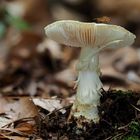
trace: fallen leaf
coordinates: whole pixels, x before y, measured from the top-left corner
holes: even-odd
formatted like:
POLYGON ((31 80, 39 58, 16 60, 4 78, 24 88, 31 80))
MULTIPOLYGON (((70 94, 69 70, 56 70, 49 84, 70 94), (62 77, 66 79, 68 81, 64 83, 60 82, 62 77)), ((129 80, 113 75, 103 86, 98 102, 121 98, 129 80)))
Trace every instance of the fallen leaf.
POLYGON ((6 125, 15 121, 23 118, 34 117, 36 116, 38 112, 37 113, 37 109, 36 107, 29 98, 24 97, 22 98, 12 98, 9 97, 5 98, 1 98, 0 101, 0 113, 4 113, 6 115, 2 116, 1 114, 1 128, 6 125), (9 119, 5 121, 5 125, 4 123, 2 123, 5 119, 5 118, 9 119))
POLYGON ((0 115, 0 128, 1 128, 6 125, 12 122, 11 121, 11 120, 5 117, 0 115))
POLYGON ((34 104, 50 112, 50 113, 56 110, 59 110, 59 108, 61 112, 64 113, 67 111, 63 109, 60 108, 64 108, 63 107, 60 100, 54 98, 53 100, 53 98, 49 99, 43 99, 39 98, 41 99, 37 98, 39 99, 35 98, 33 100, 34 104))

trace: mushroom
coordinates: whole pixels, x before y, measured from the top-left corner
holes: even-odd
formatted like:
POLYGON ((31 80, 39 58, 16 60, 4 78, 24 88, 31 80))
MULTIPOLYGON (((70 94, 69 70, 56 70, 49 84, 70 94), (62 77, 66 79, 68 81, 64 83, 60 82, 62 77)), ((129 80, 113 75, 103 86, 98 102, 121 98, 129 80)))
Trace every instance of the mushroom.
POLYGON ((98 123, 99 121, 98 106, 100 105, 101 89, 103 87, 102 83, 99 78, 100 74, 99 59, 99 52, 104 48, 110 47, 113 48, 127 46, 131 45, 134 41, 135 37, 135 35, 131 33, 122 27, 115 25, 101 24, 93 23, 88 23, 70 20, 63 20, 61 21, 57 21, 45 27, 45 32, 48 37, 58 42, 59 43, 75 47, 81 47, 81 52, 79 60, 77 65, 76 68, 79 73, 77 83, 77 91, 76 98, 71 111, 71 115, 77 118, 79 123, 80 122, 91 122, 98 123))

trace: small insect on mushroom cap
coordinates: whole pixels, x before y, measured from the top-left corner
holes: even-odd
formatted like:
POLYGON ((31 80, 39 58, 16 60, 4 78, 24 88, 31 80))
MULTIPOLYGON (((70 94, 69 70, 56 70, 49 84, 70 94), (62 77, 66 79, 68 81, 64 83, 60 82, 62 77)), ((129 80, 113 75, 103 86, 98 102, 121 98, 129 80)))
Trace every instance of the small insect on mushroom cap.
POLYGON ((45 32, 47 36, 53 40, 57 41, 58 43, 63 44, 70 46, 79 47, 98 47, 105 46, 109 44, 109 47, 111 47, 114 45, 116 45, 117 47, 118 44, 122 46, 124 45, 125 46, 130 45, 134 42, 135 36, 136 35, 134 35, 122 27, 116 25, 100 24, 92 22, 92 23, 81 22, 77 21, 69 20, 64 20, 60 21, 57 21, 45 27, 45 32))

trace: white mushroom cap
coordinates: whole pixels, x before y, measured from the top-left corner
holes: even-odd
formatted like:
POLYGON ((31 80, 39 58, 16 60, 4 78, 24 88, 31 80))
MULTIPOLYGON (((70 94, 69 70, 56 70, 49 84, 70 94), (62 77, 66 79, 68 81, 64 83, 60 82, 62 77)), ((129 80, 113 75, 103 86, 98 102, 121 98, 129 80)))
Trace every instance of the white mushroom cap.
POLYGON ((136 39, 135 35, 128 31, 122 27, 115 25, 102 24, 94 23, 88 23, 70 20, 63 20, 61 21, 57 21, 45 27, 45 32, 47 36, 51 39, 56 41, 59 43, 64 44, 69 46, 78 47, 110 47, 127 46, 131 45, 134 41, 135 37, 136 39))

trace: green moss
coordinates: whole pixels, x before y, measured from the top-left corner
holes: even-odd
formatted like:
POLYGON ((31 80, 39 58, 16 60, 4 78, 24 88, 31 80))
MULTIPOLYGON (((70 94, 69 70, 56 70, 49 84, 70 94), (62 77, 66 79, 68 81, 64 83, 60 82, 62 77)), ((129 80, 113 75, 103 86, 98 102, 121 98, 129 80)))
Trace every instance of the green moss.
POLYGON ((140 138, 137 136, 128 136, 122 139, 123 140, 140 140, 140 138))
POLYGON ((132 96, 132 91, 127 91, 117 90, 116 92, 116 89, 113 93, 117 94, 119 96, 128 96, 128 97, 132 96))
POLYGON ((140 124, 138 122, 134 121, 132 121, 129 125, 129 131, 130 131, 128 135, 123 138, 122 140, 140 140, 140 124))
POLYGON ((140 124, 138 122, 134 121, 132 121, 129 126, 130 130, 131 130, 131 134, 136 135, 140 135, 140 124))

